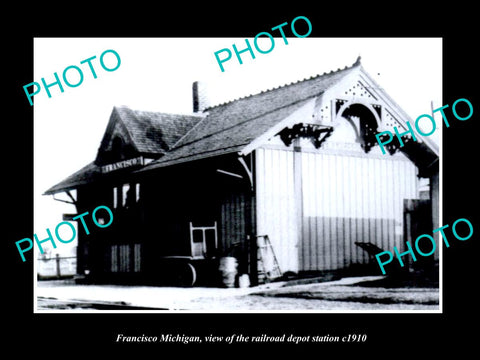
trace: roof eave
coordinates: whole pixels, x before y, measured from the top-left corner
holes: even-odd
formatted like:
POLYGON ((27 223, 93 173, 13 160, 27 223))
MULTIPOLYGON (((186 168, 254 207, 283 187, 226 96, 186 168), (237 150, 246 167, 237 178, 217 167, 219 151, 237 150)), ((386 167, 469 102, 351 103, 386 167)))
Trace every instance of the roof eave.
POLYGON ((241 149, 238 153, 241 156, 245 156, 247 155, 259 147, 286 127, 290 126, 298 122, 305 122, 305 119, 311 118, 314 112, 317 96, 302 100, 303 104, 300 108, 296 110, 284 119, 279 122, 268 130, 253 140, 248 144, 241 149))

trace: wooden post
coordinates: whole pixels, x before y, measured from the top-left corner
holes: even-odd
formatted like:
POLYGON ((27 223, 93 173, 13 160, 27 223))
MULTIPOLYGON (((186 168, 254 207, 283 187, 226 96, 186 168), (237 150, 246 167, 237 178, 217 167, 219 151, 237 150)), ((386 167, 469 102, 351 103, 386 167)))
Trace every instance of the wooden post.
POLYGON ((294 181, 294 202, 297 226, 297 246, 298 251, 297 254, 299 261, 299 269, 303 269, 305 265, 305 252, 303 240, 303 199, 302 176, 302 151, 299 137, 293 141, 294 151, 293 159, 294 175, 293 173, 294 181))
POLYGON ((58 252, 56 255, 56 270, 57 278, 60 278, 61 277, 60 262, 60 258, 58 252))
POLYGON ((244 167, 248 174, 248 182, 244 188, 246 193, 245 200, 245 233, 247 237, 247 252, 249 261, 250 282, 252 286, 258 285, 258 257, 257 240, 255 232, 256 227, 255 222, 255 189, 253 172, 255 168, 255 162, 254 153, 250 153, 250 170, 244 161, 240 161, 244 167))

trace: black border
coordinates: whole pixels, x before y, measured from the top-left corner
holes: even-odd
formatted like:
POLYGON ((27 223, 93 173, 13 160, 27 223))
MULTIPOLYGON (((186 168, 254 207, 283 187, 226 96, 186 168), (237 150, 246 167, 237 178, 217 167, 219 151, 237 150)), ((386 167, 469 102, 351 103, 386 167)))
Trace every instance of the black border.
POLYGON ((468 323, 476 309, 475 287, 476 259, 478 252, 478 214, 473 210, 477 194, 475 169, 479 103, 477 87, 478 65, 474 27, 476 22, 469 17, 475 10, 459 3, 446 10, 441 8, 420 9, 406 4, 358 5, 340 4, 329 6, 322 4, 300 8, 289 3, 266 6, 266 11, 246 3, 194 4, 184 3, 181 12, 162 4, 138 4, 121 5, 102 11, 85 3, 85 13, 77 7, 59 14, 53 9, 29 9, 2 26, 9 39, 6 44, 8 50, 3 57, 7 81, 4 119, 3 184, 7 199, 3 215, 4 223, 3 272, 6 285, 4 310, 7 316, 5 345, 13 350, 26 351, 26 345, 40 355, 44 348, 68 346, 73 352, 62 356, 84 353, 93 356, 103 350, 123 352, 129 349, 151 352, 157 356, 169 356, 160 350, 173 348, 191 353, 204 349, 220 353, 244 348, 253 356, 255 348, 296 349, 300 347, 310 349, 351 351, 360 355, 386 357, 397 353, 407 355, 424 353, 431 356, 449 348, 461 348, 463 354, 475 344, 475 324, 468 323), (457 98, 468 98, 474 106, 474 115, 468 122, 452 121, 449 129, 444 128, 443 165, 443 224, 451 224, 458 218, 467 218, 474 224, 474 236, 466 242, 453 241, 450 248, 444 250, 443 284, 444 314, 141 314, 33 314, 33 268, 31 256, 22 264, 13 242, 33 232, 33 109, 26 101, 22 86, 33 81, 33 37, 120 37, 235 36, 246 38, 300 15, 308 17, 313 25, 312 37, 444 37, 444 104, 452 104, 457 98), (117 333, 156 335, 168 332, 202 336, 212 334, 227 336, 233 333, 281 335, 285 333, 299 335, 326 334, 342 336, 351 333, 367 334, 368 342, 345 344, 250 344, 246 345, 206 344, 119 344, 114 341, 117 333))

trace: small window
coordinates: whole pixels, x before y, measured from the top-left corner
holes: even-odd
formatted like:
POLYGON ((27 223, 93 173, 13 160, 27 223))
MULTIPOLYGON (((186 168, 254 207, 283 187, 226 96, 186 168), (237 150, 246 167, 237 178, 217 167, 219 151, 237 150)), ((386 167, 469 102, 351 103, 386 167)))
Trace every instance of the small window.
POLYGON ((136 195, 135 199, 137 203, 138 202, 140 198, 140 183, 136 183, 135 186, 135 197, 136 195))
POLYGON ((127 183, 119 187, 113 187, 113 197, 112 201, 114 210, 120 207, 127 208, 132 205, 139 202, 140 198, 140 183, 131 184, 127 183))
POLYGON ((116 209, 118 205, 118 189, 119 188, 115 187, 113 189, 113 208, 116 209))
POLYGON ((127 203, 127 195, 130 188, 130 185, 128 184, 124 184, 122 187, 122 207, 125 207, 127 203))

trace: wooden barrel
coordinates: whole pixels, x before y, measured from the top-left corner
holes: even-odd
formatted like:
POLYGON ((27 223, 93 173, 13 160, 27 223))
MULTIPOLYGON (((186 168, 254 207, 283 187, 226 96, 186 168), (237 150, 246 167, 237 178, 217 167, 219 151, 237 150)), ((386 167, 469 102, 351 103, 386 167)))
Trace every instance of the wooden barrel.
POLYGON ((237 267, 238 265, 236 257, 222 257, 219 261, 219 270, 221 274, 222 280, 222 285, 226 287, 235 287, 235 281, 237 273, 237 267))

